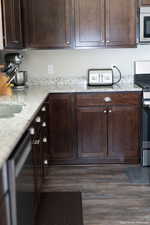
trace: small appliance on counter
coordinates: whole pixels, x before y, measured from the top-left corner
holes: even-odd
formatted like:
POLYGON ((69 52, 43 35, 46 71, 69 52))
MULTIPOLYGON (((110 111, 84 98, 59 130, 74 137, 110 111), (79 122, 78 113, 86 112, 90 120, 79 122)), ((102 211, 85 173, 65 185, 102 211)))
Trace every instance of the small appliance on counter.
POLYGON ((27 72, 25 71, 19 71, 19 67, 22 62, 23 58, 23 56, 19 53, 9 53, 5 55, 5 60, 6 64, 4 70, 4 71, 10 78, 11 82, 14 86, 15 89, 23 90, 27 87, 26 82, 27 84, 27 72))
POLYGON ((88 85, 91 86, 111 86, 118 83, 119 81, 120 83, 121 77, 121 72, 118 67, 114 66, 113 66, 112 70, 111 68, 105 69, 89 69, 88 72, 88 85), (119 78, 116 82, 114 79, 114 72, 113 68, 114 68, 118 71, 119 75, 119 78))

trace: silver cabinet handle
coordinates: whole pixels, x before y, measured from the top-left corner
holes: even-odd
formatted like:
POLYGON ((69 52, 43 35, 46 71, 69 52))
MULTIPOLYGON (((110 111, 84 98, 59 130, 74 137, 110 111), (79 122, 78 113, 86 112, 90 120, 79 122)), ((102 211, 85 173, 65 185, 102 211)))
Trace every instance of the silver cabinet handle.
POLYGON ((105 115, 107 112, 107 110, 104 110, 105 115))
POLYGON ((112 113, 112 110, 109 110, 109 113, 112 113))
POLYGON ((112 99, 109 97, 105 97, 104 100, 106 102, 112 102, 112 99))
POLYGON ((47 143, 47 138, 45 136, 43 139, 43 143, 47 143))
POLYGON ((44 107, 46 106, 42 107, 41 111, 44 111, 42 112, 46 111, 46 107, 44 107))
POLYGON ((46 127, 47 126, 46 122, 43 122, 42 125, 42 127, 46 127))
POLYGON ((106 43, 110 43, 109 39, 108 41, 107 39, 106 43))
POLYGON ((48 165, 48 160, 44 160, 44 165, 48 165))
POLYGON ((29 129, 30 135, 34 135, 35 133, 35 129, 32 127, 29 129))
POLYGON ((39 123, 41 122, 41 117, 38 116, 35 120, 38 124, 39 123))

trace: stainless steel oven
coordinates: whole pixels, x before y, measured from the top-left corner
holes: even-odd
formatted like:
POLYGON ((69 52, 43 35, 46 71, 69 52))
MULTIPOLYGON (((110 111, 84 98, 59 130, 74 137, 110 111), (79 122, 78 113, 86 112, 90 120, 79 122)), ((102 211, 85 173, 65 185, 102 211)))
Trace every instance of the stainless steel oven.
POLYGON ((15 152, 12 154, 8 161, 9 182, 10 190, 10 195, 11 215, 11 219, 12 225, 33 225, 34 223, 35 207, 35 195, 34 168, 32 164, 32 151, 31 138, 29 133, 27 131, 23 137, 16 148, 15 152))
POLYGON ((145 166, 150 166, 150 93, 148 92, 144 92, 143 95, 143 114, 142 131, 142 165, 145 166))
POLYGON ((141 7, 140 10, 140 42, 150 42, 150 7, 141 7))

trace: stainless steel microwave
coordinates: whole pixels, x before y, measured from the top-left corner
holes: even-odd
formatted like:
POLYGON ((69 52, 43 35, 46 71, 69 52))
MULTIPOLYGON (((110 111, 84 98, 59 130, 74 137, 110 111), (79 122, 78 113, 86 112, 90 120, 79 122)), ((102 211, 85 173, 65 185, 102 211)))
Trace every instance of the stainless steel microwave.
POLYGON ((141 7, 140 10, 140 42, 147 43, 145 42, 150 42, 150 7, 141 7))

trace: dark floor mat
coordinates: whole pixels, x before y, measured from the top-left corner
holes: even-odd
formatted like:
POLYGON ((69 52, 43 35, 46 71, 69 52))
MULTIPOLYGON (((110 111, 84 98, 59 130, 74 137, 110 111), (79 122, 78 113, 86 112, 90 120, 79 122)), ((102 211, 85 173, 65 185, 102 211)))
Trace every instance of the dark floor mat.
POLYGON ((130 167, 126 169, 126 174, 128 177, 129 182, 132 184, 150 184, 150 167, 142 167, 138 166, 140 167, 134 167, 136 168, 130 167))
POLYGON ((41 196, 41 200, 40 207, 37 218, 37 225, 83 225, 82 205, 82 201, 81 194, 80 192, 50 192, 46 193, 42 193, 41 196))

